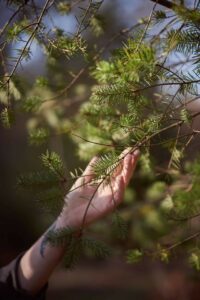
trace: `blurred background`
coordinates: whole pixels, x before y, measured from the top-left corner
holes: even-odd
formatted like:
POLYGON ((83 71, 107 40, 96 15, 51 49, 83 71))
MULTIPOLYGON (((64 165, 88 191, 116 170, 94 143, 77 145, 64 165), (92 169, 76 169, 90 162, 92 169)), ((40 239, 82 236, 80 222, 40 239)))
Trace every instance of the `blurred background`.
MULTIPOLYGON (((0 216, 0 265, 6 264, 18 254, 28 248, 44 231, 50 225, 54 218, 40 207, 39 202, 34 196, 34 192, 30 194, 19 191, 16 186, 17 177, 22 173, 40 169, 41 165, 40 155, 46 148, 56 151, 62 156, 66 167, 69 171, 80 166, 84 167, 86 163, 80 160, 75 144, 68 134, 60 135, 51 135, 47 145, 38 148, 31 146, 27 136, 28 129, 37 121, 33 117, 27 122, 25 114, 18 114, 15 123, 10 130, 0 127, 0 193, 1 197, 0 216)), ((199 299, 200 285, 200 278, 191 271, 178 256, 167 265, 156 261, 146 260, 136 265, 128 265, 122 255, 116 251, 115 255, 105 261, 84 257, 74 271, 67 271, 60 265, 50 280, 47 299, 88 299, 150 299, 199 299)), ((56 56, 51 60, 47 60, 44 49, 40 43, 34 41, 31 46, 31 59, 23 61, 17 71, 25 84, 30 87, 30 95, 32 90, 45 98, 52 97, 58 88, 62 88, 70 82, 71 76, 70 72, 77 72, 84 64, 82 57, 78 55, 68 61, 61 56, 56 56), (46 86, 40 87, 34 82, 46 75, 52 88, 50 93, 46 86)), ((149 15, 154 4, 147 0, 105 0, 99 12, 104 15, 106 29, 103 35, 95 36, 89 30, 83 34, 90 46, 96 44, 100 47, 109 42, 113 36, 121 32, 116 40, 108 46, 101 56, 107 59, 112 51, 123 43, 127 37, 123 30, 132 26, 137 23, 139 19, 149 15)), ((78 110, 80 105, 89 99, 91 85, 95 84, 87 72, 77 80, 74 88, 66 95, 61 96, 59 100, 63 110, 61 114, 63 122, 62 126, 67 126, 67 122, 73 118, 78 110)), ((61 14, 52 6, 44 20, 45 25, 50 27, 54 26, 73 34, 77 27, 76 16, 80 15, 81 11, 78 5, 67 14, 61 14)), ((40 116, 53 128, 58 126, 59 120, 59 112, 53 113, 51 109, 51 105, 59 106, 57 102, 50 102, 40 116)), ((8 7, 6 1, 0 1, 0 26, 2 27, 14 11, 14 7, 8 7)), ((18 48, 23 41, 13 41, 6 50, 8 56, 14 57, 18 48)), ((127 199, 134 197, 134 181, 126 194, 127 199)), ((45 1, 34 1, 37 6, 42 7, 45 1)), ((192 154, 200 144, 196 143, 191 150, 192 154)), ((138 192, 142 196, 142 188, 138 192)))

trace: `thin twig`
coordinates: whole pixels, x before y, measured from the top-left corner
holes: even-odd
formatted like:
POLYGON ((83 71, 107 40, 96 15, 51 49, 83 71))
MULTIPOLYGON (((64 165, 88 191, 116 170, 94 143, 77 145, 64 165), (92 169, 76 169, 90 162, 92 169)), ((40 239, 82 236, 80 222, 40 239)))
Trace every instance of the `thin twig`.
POLYGON ((172 246, 170 246, 164 249, 168 250, 168 251, 173 249, 193 239, 199 236, 200 235, 200 231, 197 232, 193 234, 181 241, 171 245, 172 246))
POLYGON ((144 39, 148 29, 150 25, 153 14, 155 9, 157 5, 157 0, 154 2, 156 2, 153 7, 148 19, 147 23, 144 30, 138 43, 135 51, 137 52, 140 47, 143 40, 144 39))
POLYGON ((147 86, 134 90, 133 89, 133 93, 137 93, 145 90, 157 87, 168 86, 173 85, 171 86, 184 85, 191 84, 200 82, 200 79, 196 79, 198 80, 187 81, 177 82, 167 82, 159 83, 147 86))
POLYGON ((161 5, 169 9, 180 8, 181 6, 174 3, 170 1, 166 0, 151 0, 152 2, 156 2, 156 3, 161 5))
POLYGON ((8 77, 7 81, 9 81, 15 72, 22 59, 24 54, 26 50, 26 49, 31 42, 35 35, 37 30, 38 30, 39 27, 46 10, 48 5, 51 0, 46 0, 46 1, 39 17, 35 27, 32 33, 26 42, 26 43, 22 51, 21 52, 20 56, 19 56, 15 65, 13 69, 8 77))
POLYGON ((83 17, 80 23, 79 24, 77 31, 75 37, 76 35, 76 37, 80 35, 81 31, 82 31, 81 28, 86 18, 90 8, 91 8, 92 2, 92 0, 90 0, 88 5, 86 9, 83 17))
POLYGON ((176 136, 173 148, 170 159, 168 164, 168 168, 169 170, 173 161, 174 152, 176 149, 179 138, 181 128, 181 124, 180 126, 179 124, 177 132, 177 136, 176 136))
POLYGON ((18 9, 17 9, 6 23, 2 29, 1 29, 0 33, 0 37, 1 37, 9 25, 12 21, 17 15, 26 4, 25 2, 19 6, 18 9))
POLYGON ((56 95, 50 98, 43 100, 43 102, 51 101, 56 100, 56 99, 61 97, 65 94, 67 93, 67 92, 77 81, 86 70, 86 68, 82 68, 73 79, 69 84, 56 95))
POLYGON ((98 145, 108 147, 112 147, 112 148, 116 146, 111 144, 107 144, 91 141, 86 139, 76 134, 72 133, 71 132, 72 136, 73 136, 77 137, 86 142, 98 145))

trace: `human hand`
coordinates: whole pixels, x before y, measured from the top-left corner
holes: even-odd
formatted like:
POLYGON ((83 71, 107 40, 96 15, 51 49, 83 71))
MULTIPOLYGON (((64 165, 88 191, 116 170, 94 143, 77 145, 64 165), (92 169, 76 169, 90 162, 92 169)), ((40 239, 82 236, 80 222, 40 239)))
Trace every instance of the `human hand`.
POLYGON ((94 178, 93 167, 98 158, 94 157, 90 162, 81 176, 74 184, 69 192, 66 196, 65 201, 66 205, 64 207, 62 212, 57 221, 57 227, 63 227, 67 226, 71 228, 79 229, 101 218, 114 210, 114 208, 120 204, 123 199, 125 189, 128 184, 133 173, 136 165, 139 154, 138 149, 132 154, 130 147, 120 154, 121 164, 120 162, 121 168, 117 167, 117 172, 114 173, 109 184, 105 184, 105 179, 95 184, 92 182, 94 178))

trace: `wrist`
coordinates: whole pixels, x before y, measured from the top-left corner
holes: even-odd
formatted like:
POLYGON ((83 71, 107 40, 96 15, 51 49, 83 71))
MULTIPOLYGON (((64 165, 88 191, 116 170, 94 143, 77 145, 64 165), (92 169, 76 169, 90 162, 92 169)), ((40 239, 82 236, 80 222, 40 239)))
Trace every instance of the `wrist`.
POLYGON ((71 218, 70 218, 67 207, 65 206, 64 206, 60 214, 56 220, 55 225, 55 229, 63 228, 68 227, 72 229, 73 230, 79 229, 78 228, 78 227, 75 221, 71 218))

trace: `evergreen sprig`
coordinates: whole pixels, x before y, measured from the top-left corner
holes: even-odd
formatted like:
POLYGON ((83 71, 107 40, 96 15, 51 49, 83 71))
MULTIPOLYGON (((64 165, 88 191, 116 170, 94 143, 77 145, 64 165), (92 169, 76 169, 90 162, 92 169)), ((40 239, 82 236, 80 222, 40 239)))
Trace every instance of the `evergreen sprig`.
POLYGON ((48 168, 51 172, 55 174, 59 177, 63 177, 64 175, 64 166, 62 160, 58 154, 54 152, 50 152, 47 150, 45 154, 42 154, 41 158, 44 166, 48 168))
POLYGON ((107 258, 111 254, 111 250, 106 244, 101 241, 99 241, 93 238, 87 237, 83 237, 82 240, 82 244, 83 248, 90 251, 95 257, 103 259, 107 258))
POLYGON ((42 128, 32 129, 29 133, 29 141, 31 145, 40 145, 44 143, 48 140, 50 134, 49 133, 48 129, 41 127, 42 128))
POLYGON ((125 222, 124 217, 123 219, 117 211, 113 214, 112 222, 113 228, 115 235, 119 237, 120 239, 124 239, 127 238, 128 234, 128 225, 126 221, 125 222))
POLYGON ((101 156, 93 166, 93 170, 97 178, 102 177, 106 179, 112 176, 113 172, 115 172, 118 167, 120 168, 120 160, 118 156, 114 153, 108 153, 110 154, 101 156))
MULTIPOLYGON (((135 26, 123 29, 107 41, 101 46, 98 39, 90 46, 90 30, 97 38, 107 32, 103 14, 99 13, 104 1, 88 0, 78 6, 79 1, 61 1, 55 3, 56 11, 67 16, 79 11, 75 32, 71 33, 52 24, 44 23, 44 17, 50 8, 47 2, 35 12, 32 6, 26 7, 28 1, 6 1, 13 10, 11 16, 1 29, 0 36, 3 40, 0 44, 1 68, 3 74, 0 79, 1 123, 7 128, 12 127, 14 116, 25 112, 29 127, 34 129, 28 131, 30 144, 39 145, 51 137, 52 128, 56 128, 56 133, 76 128, 73 138, 78 140, 78 153, 81 159, 87 160, 93 155, 98 153, 100 158, 94 165, 93 169, 97 180, 110 184, 110 180, 120 172, 122 160, 118 153, 127 146, 140 149, 141 155, 136 181, 136 204, 134 210, 126 203, 123 207, 126 220, 122 219, 120 212, 114 215, 114 227, 118 236, 125 237, 127 233, 130 239, 134 230, 134 241, 138 245, 138 249, 131 249, 128 255, 128 262, 135 262, 143 258, 148 251, 142 250, 149 247, 152 255, 165 262, 170 261, 170 251, 186 242, 191 241, 191 248, 189 252, 189 263, 199 271, 199 250, 193 246, 200 233, 192 234, 185 238, 184 228, 179 234, 176 241, 170 246, 161 245, 155 246, 161 236, 175 232, 176 226, 198 217, 200 213, 200 196, 199 189, 200 177, 199 160, 194 161, 189 167, 185 164, 187 149, 200 132, 193 125, 200 112, 190 112, 190 105, 199 98, 200 66, 200 13, 198 0, 194 2, 193 8, 185 6, 184 1, 151 0, 155 3, 167 7, 169 11, 155 10, 156 4, 151 14, 135 26), (21 82, 19 68, 24 61, 32 61, 31 45, 36 41, 43 51, 47 62, 46 75, 37 77, 33 84, 21 82), (62 97, 76 95, 77 104, 83 101, 82 94, 90 95, 90 87, 75 84, 81 79, 82 74, 91 76, 92 91, 89 101, 83 105, 76 117, 75 124, 66 123, 66 107, 73 105, 73 101, 62 101, 62 97), (19 46, 14 52, 14 59, 6 55, 6 49, 10 49, 14 40, 19 46), (70 68, 74 54, 78 60, 75 68, 70 68), (118 39, 124 36, 121 45, 118 39), (161 194, 160 185, 165 187, 161 194), (109 46, 114 50, 110 53, 109 46), (66 62, 68 68, 63 67, 66 62)), ((21 187, 36 192, 35 198, 43 206, 54 211, 62 205, 68 181, 66 177, 64 164, 60 156, 54 152, 48 151, 41 156, 46 172, 34 172, 28 175, 20 176, 18 183, 21 187)), ((86 236, 76 236, 68 228, 47 233, 47 241, 53 245, 68 244, 66 260, 67 267, 76 264, 84 250, 105 258, 108 253, 106 246, 86 236)), ((71 173, 70 183, 81 175, 79 169, 71 173)), ((191 221, 191 230, 196 228, 191 221)))
POLYGON ((41 172, 35 171, 37 172, 33 172, 26 174, 21 175, 18 177, 17 186, 18 186, 25 189, 39 190, 43 189, 47 189, 53 185, 56 186, 59 184, 59 180, 57 176, 54 173, 45 171, 39 171, 41 172))
POLYGON ((66 246, 66 247, 71 243, 73 236, 73 230, 69 227, 63 227, 65 228, 54 229, 54 228, 50 230, 46 233, 46 243, 48 243, 53 246, 66 246))

